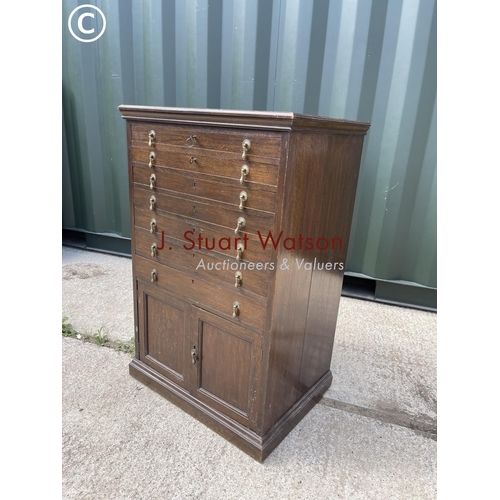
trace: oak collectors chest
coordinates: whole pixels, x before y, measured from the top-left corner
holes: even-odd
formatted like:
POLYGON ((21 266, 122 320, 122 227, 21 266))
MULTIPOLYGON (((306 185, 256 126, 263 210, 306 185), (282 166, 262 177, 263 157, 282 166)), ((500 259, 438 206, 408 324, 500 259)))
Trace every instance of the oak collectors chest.
POLYGON ((136 336, 136 356, 130 365, 130 373, 241 448, 261 462, 313 406, 331 384, 330 363, 363 141, 369 124, 287 113, 148 107, 122 105, 118 108, 127 122, 136 336))

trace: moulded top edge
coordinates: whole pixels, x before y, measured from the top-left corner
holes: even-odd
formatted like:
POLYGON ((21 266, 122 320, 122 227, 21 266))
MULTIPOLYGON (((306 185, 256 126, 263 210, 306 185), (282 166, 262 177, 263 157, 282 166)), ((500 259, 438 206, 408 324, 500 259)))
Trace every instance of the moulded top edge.
POLYGON ((365 134, 370 126, 370 123, 289 112, 220 109, 197 108, 163 107, 132 105, 121 105, 117 107, 124 119, 133 119, 174 122, 189 122, 210 123, 221 126, 225 124, 233 126, 239 125, 243 126, 287 130, 299 129, 341 131, 350 133, 365 134))

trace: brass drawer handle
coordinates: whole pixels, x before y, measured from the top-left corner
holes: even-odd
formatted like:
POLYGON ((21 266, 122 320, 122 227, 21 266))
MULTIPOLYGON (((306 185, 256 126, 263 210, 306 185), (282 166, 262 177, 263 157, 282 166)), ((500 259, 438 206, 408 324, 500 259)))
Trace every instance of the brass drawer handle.
POLYGON ((243 217, 239 217, 237 221, 237 226, 235 230, 234 231, 235 234, 237 235, 242 228, 245 227, 246 223, 246 221, 243 217))
POLYGON ((149 168, 153 168, 155 159, 155 154, 154 152, 150 152, 149 155, 149 165, 148 163, 149 168))
POLYGON ((150 188, 152 191, 155 187, 156 181, 156 176, 153 172, 150 177, 150 188))
POLYGON ((156 232, 156 220, 154 219, 153 218, 150 222, 150 233, 153 234, 156 232))
POLYGON ((236 317, 240 315, 240 306, 239 302, 235 301, 233 304, 233 311, 232 316, 236 318, 236 317))
POLYGON ((238 270, 235 274, 235 287, 237 288, 242 286, 242 273, 239 271, 238 270))
POLYGON ((241 191, 239 197, 240 200, 239 209, 242 210, 244 209, 244 203, 248 200, 248 196, 246 192, 245 191, 241 191))
POLYGON ((155 210, 156 206, 156 198, 155 196, 151 196, 150 199, 150 204, 149 209, 152 210, 150 211, 155 210))
POLYGON ((157 282, 158 278, 156 269, 153 269, 151 272, 151 281, 152 283, 157 282))
POLYGON ((237 246, 237 254, 236 258, 238 261, 242 259, 244 251, 244 245, 241 243, 240 242, 237 246))
POLYGON ((194 146, 197 139, 196 135, 190 135, 185 141, 189 148, 194 146))
POLYGON ((193 157, 192 156, 189 160, 189 162, 190 164, 197 163, 197 158, 193 157))
POLYGON ((241 169, 240 185, 241 183, 243 185, 245 181, 245 177, 248 176, 250 170, 248 166, 249 165, 242 165, 244 166, 241 169))
POLYGON ((157 244, 155 243, 154 242, 151 246, 151 256, 154 257, 157 255, 157 244))
POLYGON ((155 138, 155 131, 153 130, 151 130, 148 135, 148 146, 151 147, 155 138))
POLYGON ((247 159, 247 155, 248 149, 249 151, 251 147, 251 143, 250 140, 246 139, 245 139, 242 144, 243 151, 242 155, 242 159, 245 160, 247 159))

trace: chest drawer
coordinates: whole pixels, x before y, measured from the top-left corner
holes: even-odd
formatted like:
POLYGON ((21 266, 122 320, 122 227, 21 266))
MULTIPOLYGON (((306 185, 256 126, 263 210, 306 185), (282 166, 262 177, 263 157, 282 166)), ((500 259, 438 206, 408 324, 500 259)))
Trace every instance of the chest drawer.
POLYGON ((214 224, 235 230, 239 219, 243 218, 245 221, 242 231, 246 233, 257 234, 257 232, 266 233, 272 229, 274 220, 274 214, 250 209, 239 210, 237 206, 225 205, 217 202, 196 198, 175 196, 156 190, 152 193, 150 189, 134 188, 134 204, 138 207, 147 207, 152 213, 167 212, 209 223, 214 224))
POLYGON ((241 192, 247 193, 247 199, 244 204, 246 208, 275 213, 276 197, 276 186, 246 182, 242 186, 238 180, 219 177, 213 177, 194 172, 186 172, 177 169, 157 167, 153 171, 145 165, 135 163, 132 170, 133 182, 147 188, 152 185, 153 189, 163 189, 187 195, 195 196, 230 204, 234 206, 238 206, 241 192))
POLYGON ((268 233, 261 234, 262 242, 259 236, 245 233, 235 236, 233 232, 217 226, 212 226, 183 218, 165 214, 155 214, 136 205, 134 209, 134 226, 136 230, 140 229, 148 231, 157 238, 160 244, 162 234, 175 240, 185 249, 195 252, 199 250, 213 253, 222 257, 236 259, 237 255, 236 247, 240 243, 246 245, 241 257, 243 261, 252 262, 271 262, 276 252, 271 244, 267 242, 268 233))
POLYGON ((235 323, 249 327, 261 333, 265 330, 267 309, 267 303, 266 299, 233 287, 226 287, 199 279, 173 268, 136 255, 134 260, 135 266, 135 274, 138 280, 145 283, 149 283, 161 290, 166 289, 184 299, 212 310, 235 323), (233 311, 236 303, 238 315, 233 318, 233 311))
POLYGON ((134 123, 131 127, 131 133, 132 145, 142 145, 150 148, 164 145, 168 145, 187 148, 193 152, 212 154, 228 153, 235 159, 242 159, 243 149, 243 141, 250 141, 250 149, 246 150, 247 157, 251 161, 255 158, 260 158, 264 161, 268 158, 279 159, 281 151, 281 133, 262 133, 255 131, 247 131, 240 129, 211 128, 151 123, 152 124, 134 123), (153 133, 151 139, 149 133, 153 133))
POLYGON ((133 162, 149 166, 154 173, 156 167, 167 167, 179 169, 188 172, 202 173, 213 176, 223 177, 238 181, 242 178, 242 170, 245 165, 248 169, 248 173, 243 180, 243 185, 248 182, 277 186, 278 169, 277 165, 245 161, 231 155, 210 156, 205 154, 189 150, 187 148, 159 147, 153 149, 146 146, 138 146, 131 149, 131 157, 133 162))
POLYGON ((135 253, 152 260, 175 268, 210 282, 217 283, 230 287, 234 286, 263 297, 268 295, 269 282, 274 273, 275 264, 271 262, 251 262, 229 258, 225 258, 221 255, 206 251, 188 251, 178 241, 163 234, 153 234, 141 229, 137 229, 135 235, 135 253))

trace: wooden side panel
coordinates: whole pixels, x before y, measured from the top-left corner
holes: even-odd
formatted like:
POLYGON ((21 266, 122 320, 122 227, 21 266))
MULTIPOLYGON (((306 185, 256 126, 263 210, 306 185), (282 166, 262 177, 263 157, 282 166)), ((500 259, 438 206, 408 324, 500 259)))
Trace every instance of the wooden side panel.
POLYGON ((321 377, 329 370, 344 272, 357 184, 363 136, 344 136, 334 135, 329 138, 328 153, 317 174, 321 182, 317 182, 315 188, 318 196, 309 203, 313 214, 319 214, 311 225, 315 238, 326 238, 331 243, 325 251, 317 248, 308 253, 307 260, 318 263, 312 273, 300 376, 298 388, 298 397, 302 396, 321 377), (330 262, 332 269, 325 269, 325 264, 330 262))
POLYGON ((304 133, 294 133, 292 137, 287 165, 283 220, 283 232, 276 272, 276 291, 272 323, 265 427, 269 429, 309 389, 329 371, 339 301, 359 165, 360 139, 341 134, 337 135, 304 133), (349 153, 353 139, 357 141, 354 153, 349 153))
MULTIPOLYGON (((264 423, 264 429, 270 428, 297 400, 303 340, 306 323, 311 271, 296 268, 294 261, 298 250, 286 250, 281 240, 277 260, 275 290, 272 319, 264 423)), ((307 204, 313 194, 307 181, 309 176, 314 175, 316 158, 327 148, 327 140, 324 135, 316 134, 307 135, 291 133, 285 174, 282 179, 285 183, 283 204, 281 208, 281 220, 282 238, 298 238, 300 233, 309 222, 307 204)))

